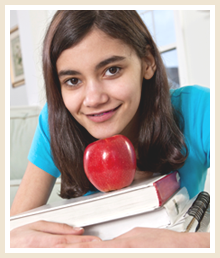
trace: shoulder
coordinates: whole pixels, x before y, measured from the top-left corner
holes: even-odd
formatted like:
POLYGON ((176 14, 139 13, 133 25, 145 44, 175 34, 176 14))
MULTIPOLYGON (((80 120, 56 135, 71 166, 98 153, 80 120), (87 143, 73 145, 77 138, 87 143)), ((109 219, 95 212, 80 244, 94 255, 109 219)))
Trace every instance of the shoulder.
POLYGON ((210 89, 206 87, 203 87, 198 85, 195 85, 191 86, 187 86, 181 87, 177 89, 171 89, 170 91, 171 95, 171 99, 173 100, 183 98, 197 98, 199 96, 209 96, 210 94, 210 89))
POLYGON ((46 102, 42 109, 40 113, 40 118, 42 118, 46 120, 48 120, 48 106, 46 102))
POLYGON ((190 86, 182 87, 171 92, 171 98, 172 104, 177 114, 180 118, 182 122, 183 130, 184 135, 189 137, 191 142, 198 140, 198 142, 201 142, 201 136, 203 142, 208 142, 210 133, 210 89, 196 85, 194 86, 190 86))
POLYGON ((189 111, 196 110, 206 109, 209 107, 210 103, 210 89, 208 88, 196 85, 192 85, 194 86, 186 86, 178 88, 170 91, 171 97, 171 101, 175 109, 179 110, 180 111, 191 110, 189 111))
POLYGON ((50 140, 49 124, 48 117, 48 107, 47 103, 46 103, 41 110, 40 115, 39 113, 38 124, 35 133, 36 137, 37 137, 41 140, 39 141, 46 140, 50 140))
POLYGON ((49 126, 48 121, 48 107, 47 102, 43 107, 40 113, 39 118, 39 126, 48 130, 49 126))
POLYGON ((172 104, 174 108, 178 113, 183 120, 183 132, 185 136, 188 141, 188 145, 194 148, 197 152, 200 150, 205 150, 206 153, 209 153, 210 145, 210 89, 196 85, 194 86, 190 86, 182 87, 178 89, 171 92, 171 96, 172 104))

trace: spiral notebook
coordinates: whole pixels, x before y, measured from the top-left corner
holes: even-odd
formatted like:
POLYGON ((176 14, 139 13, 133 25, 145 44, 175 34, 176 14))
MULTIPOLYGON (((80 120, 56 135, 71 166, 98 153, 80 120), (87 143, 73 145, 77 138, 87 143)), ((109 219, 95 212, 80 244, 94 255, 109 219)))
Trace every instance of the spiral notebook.
POLYGON ((177 223, 169 228, 169 229, 181 232, 205 232, 209 231, 210 219, 210 196, 208 192, 202 191, 196 196, 192 199, 191 198, 191 203, 192 203, 187 211, 177 223))

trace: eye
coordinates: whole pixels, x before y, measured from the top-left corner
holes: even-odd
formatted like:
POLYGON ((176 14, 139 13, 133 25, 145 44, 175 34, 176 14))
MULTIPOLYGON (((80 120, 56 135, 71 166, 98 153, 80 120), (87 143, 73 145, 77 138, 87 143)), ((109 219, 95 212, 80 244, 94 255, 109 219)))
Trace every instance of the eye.
POLYGON ((72 79, 68 79, 65 83, 69 86, 76 86, 80 83, 82 83, 80 82, 82 81, 77 78, 70 78, 72 79))
POLYGON ((120 71, 120 68, 118 67, 110 67, 110 68, 106 70, 105 75, 110 76, 112 76, 116 74, 120 71))

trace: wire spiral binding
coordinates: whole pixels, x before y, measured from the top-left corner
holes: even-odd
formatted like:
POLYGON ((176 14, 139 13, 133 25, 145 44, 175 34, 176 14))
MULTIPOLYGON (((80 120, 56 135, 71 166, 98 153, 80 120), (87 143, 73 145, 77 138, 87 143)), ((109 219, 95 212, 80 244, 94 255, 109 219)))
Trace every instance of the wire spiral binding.
POLYGON ((210 197, 209 193, 203 191, 199 193, 196 199, 192 205, 189 209, 187 213, 189 214, 187 215, 193 216, 198 222, 197 230, 199 228, 201 220, 202 220, 205 213, 205 212, 209 206, 210 202, 210 197))

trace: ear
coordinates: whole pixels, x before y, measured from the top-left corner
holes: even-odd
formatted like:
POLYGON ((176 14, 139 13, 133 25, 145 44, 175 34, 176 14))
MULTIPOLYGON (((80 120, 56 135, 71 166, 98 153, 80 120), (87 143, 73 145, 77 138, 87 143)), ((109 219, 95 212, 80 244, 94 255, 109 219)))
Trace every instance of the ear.
POLYGON ((156 70, 156 65, 154 57, 151 53, 149 47, 147 47, 147 54, 143 59, 143 77, 147 80, 151 79, 153 76, 156 70))

